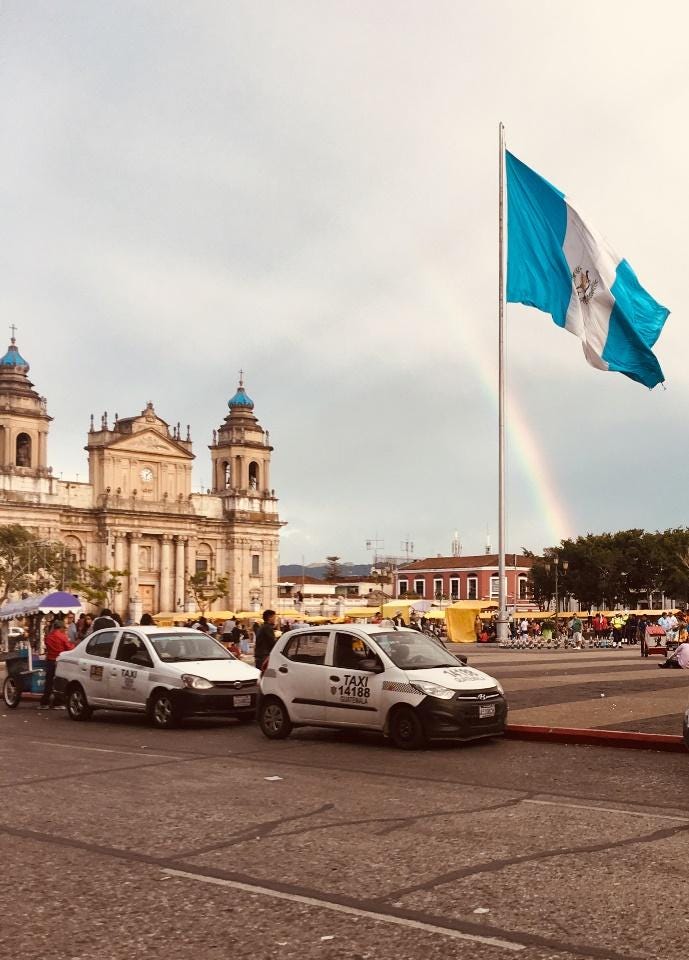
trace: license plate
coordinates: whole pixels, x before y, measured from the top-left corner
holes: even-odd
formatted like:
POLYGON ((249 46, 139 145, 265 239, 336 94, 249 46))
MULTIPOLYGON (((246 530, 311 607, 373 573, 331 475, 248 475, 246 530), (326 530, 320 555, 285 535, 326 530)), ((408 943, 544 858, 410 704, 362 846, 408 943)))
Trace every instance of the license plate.
POLYGON ((494 717, 496 712, 495 704, 489 704, 485 705, 479 705, 479 718, 483 718, 494 717))
POLYGON ((242 695, 240 696, 233 696, 233 705, 236 707, 246 707, 251 706, 251 695, 242 695))

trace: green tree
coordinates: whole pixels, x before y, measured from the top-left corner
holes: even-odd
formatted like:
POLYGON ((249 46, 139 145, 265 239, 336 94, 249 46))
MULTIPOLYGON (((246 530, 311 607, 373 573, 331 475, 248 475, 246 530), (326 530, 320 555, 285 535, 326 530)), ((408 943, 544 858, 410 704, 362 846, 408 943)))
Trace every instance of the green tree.
POLYGON ((209 607, 217 600, 226 595, 228 590, 228 576, 220 576, 210 582, 207 571, 200 571, 189 576, 187 583, 198 610, 204 615, 209 607))
POLYGON ((18 524, 0 525, 0 602, 6 601, 12 593, 42 593, 62 585, 69 559, 66 555, 64 545, 58 542, 43 540, 35 534, 18 524))
POLYGON ((110 568, 90 565, 83 565, 76 573, 70 584, 71 589, 92 604, 102 607, 113 607, 116 596, 122 592, 123 587, 121 578, 129 575, 129 570, 111 570, 110 568))

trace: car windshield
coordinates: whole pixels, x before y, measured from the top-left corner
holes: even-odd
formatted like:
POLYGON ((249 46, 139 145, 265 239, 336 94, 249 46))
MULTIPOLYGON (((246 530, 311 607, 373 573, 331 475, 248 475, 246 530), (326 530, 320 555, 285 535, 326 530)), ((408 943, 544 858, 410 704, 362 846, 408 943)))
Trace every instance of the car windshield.
POLYGON ((415 630, 398 630, 393 632, 377 633, 371 637, 381 648, 397 667, 405 670, 426 669, 459 665, 459 661, 452 655, 437 644, 434 640, 415 630))
POLYGON ((236 659, 220 643, 200 631, 191 631, 186 633, 155 634, 148 637, 158 657, 164 662, 174 662, 236 659))

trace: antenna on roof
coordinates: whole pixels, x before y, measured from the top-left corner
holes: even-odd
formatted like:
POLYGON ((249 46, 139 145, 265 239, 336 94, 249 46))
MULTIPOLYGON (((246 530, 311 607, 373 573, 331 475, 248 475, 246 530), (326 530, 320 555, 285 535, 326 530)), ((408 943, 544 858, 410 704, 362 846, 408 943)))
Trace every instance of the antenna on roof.
POLYGON ((461 544, 458 531, 455 531, 451 543, 451 554, 453 557, 457 557, 461 556, 462 545, 461 544))

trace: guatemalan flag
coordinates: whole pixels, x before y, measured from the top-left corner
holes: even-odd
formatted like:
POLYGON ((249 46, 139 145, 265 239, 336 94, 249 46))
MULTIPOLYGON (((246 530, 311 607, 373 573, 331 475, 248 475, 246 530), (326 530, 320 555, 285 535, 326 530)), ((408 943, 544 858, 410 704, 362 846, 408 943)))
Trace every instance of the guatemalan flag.
POLYGON ((587 361, 598 369, 617 371, 651 388, 664 380, 661 368, 651 349, 658 338, 669 312, 642 287, 628 262, 617 255, 602 236, 583 220, 560 191, 507 151, 506 158, 508 217, 507 300, 531 305, 550 314, 555 323, 580 338, 587 361))

